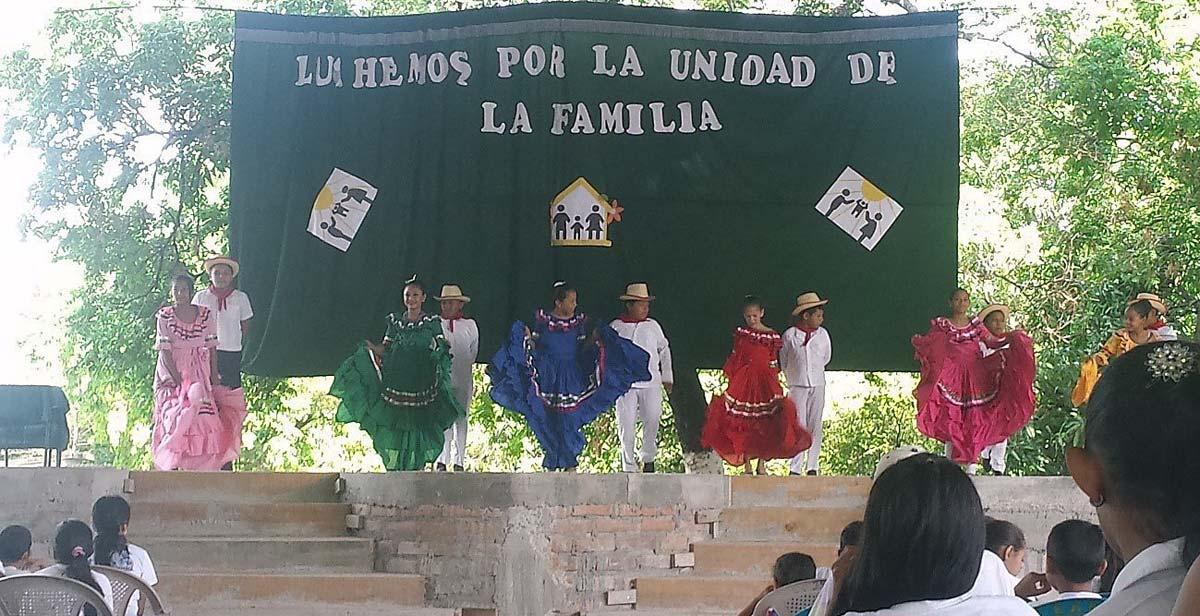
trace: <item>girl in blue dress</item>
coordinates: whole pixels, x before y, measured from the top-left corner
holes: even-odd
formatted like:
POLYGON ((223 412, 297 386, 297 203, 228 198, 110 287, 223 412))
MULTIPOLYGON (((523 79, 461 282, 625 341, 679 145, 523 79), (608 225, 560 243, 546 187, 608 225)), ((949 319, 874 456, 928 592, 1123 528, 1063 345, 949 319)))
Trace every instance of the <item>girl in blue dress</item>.
POLYGON ((494 355, 487 371, 491 381, 490 395, 496 403, 525 417, 545 453, 543 468, 574 472, 578 456, 586 443, 581 429, 608 408, 636 382, 649 380, 647 353, 606 325, 594 326, 585 314, 577 311, 577 291, 562 281, 554 283, 552 311, 538 310, 529 326, 519 320, 512 325, 509 341, 494 355))

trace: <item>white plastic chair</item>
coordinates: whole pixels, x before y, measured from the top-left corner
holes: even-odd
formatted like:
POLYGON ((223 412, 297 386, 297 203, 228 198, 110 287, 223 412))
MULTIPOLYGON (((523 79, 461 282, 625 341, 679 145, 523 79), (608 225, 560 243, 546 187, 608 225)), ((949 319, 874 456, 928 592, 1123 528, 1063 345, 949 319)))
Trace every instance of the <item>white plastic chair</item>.
POLYGON ((78 616, 83 613, 84 605, 91 605, 95 610, 97 616, 114 616, 101 594, 86 584, 68 578, 31 574, 0 578, 0 616, 78 616))
POLYGON ((780 616, 792 616, 803 610, 811 608, 815 603, 826 580, 820 579, 813 579, 796 582, 779 588, 769 593, 760 600, 753 611, 753 616, 766 616, 768 608, 774 608, 780 616))
POLYGON ((128 604, 132 599, 135 592, 145 599, 147 614, 164 615, 168 613, 165 609, 160 598, 154 589, 139 577, 127 571, 109 566, 93 565, 91 569, 106 576, 110 580, 113 590, 113 612, 118 616, 126 614, 128 604))

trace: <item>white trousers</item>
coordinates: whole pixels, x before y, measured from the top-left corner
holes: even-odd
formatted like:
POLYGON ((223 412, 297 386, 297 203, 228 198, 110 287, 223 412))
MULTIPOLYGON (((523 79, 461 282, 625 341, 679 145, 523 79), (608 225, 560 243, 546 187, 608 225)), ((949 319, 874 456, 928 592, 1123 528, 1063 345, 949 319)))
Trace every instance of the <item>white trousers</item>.
POLYGON ((616 409, 618 435, 621 447, 622 472, 637 472, 641 470, 640 463, 654 463, 657 452, 657 437, 663 411, 663 390, 660 385, 642 388, 632 388, 617 400, 616 409), (636 436, 636 424, 639 417, 643 423, 643 435, 640 458, 635 454, 636 436))
MULTIPOLYGON (((444 432, 444 444, 442 452, 437 459, 437 463, 444 464, 448 466, 465 466, 465 452, 467 441, 467 414, 456 420, 454 424, 444 432)), ((469 383, 464 387, 452 386, 454 395, 468 415, 473 393, 473 383, 469 383)))
POLYGON ((822 432, 823 414, 825 402, 825 385, 810 387, 789 387, 788 397, 795 404, 800 425, 812 435, 812 446, 806 451, 796 455, 789 463, 789 471, 796 473, 803 473, 809 470, 815 471, 819 470, 819 461, 822 439, 822 432), (807 453, 807 465, 803 460, 807 453))
POLYGON ((989 465, 994 472, 1004 472, 1006 469, 1006 462, 1008 439, 986 448, 982 452, 982 457, 989 459, 989 465))

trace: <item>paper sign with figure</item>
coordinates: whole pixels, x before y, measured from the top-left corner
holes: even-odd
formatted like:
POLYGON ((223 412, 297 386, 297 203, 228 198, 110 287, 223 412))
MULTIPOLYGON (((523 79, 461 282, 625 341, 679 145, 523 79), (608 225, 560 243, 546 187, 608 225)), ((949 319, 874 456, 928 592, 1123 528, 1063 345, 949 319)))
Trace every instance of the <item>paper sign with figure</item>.
POLYGON ((315 199, 307 229, 309 233, 344 252, 348 249, 376 197, 377 189, 365 181, 340 169, 334 168, 329 178, 315 199))
POLYGON ((848 165, 815 207, 817 211, 844 231, 854 240, 869 250, 873 250, 904 210, 901 205, 848 165))
POLYGON ((608 233, 610 224, 620 221, 621 208, 611 203, 582 177, 577 179, 557 195, 551 202, 549 212, 550 242, 551 246, 595 246, 608 247, 612 245, 608 233))

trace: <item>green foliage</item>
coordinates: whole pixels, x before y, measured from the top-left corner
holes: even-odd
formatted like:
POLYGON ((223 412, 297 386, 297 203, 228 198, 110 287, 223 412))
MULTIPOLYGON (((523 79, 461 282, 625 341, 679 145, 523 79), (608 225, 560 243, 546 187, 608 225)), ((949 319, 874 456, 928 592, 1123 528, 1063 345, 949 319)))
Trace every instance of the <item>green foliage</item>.
POLYGON ((944 449, 943 444, 920 435, 914 422, 915 404, 912 397, 903 389, 906 384, 911 392, 912 378, 889 378, 869 372, 865 376, 869 389, 860 407, 843 410, 836 419, 824 421, 821 461, 821 473, 833 475, 871 475, 877 462, 884 454, 901 445, 914 445, 940 454, 944 449))

